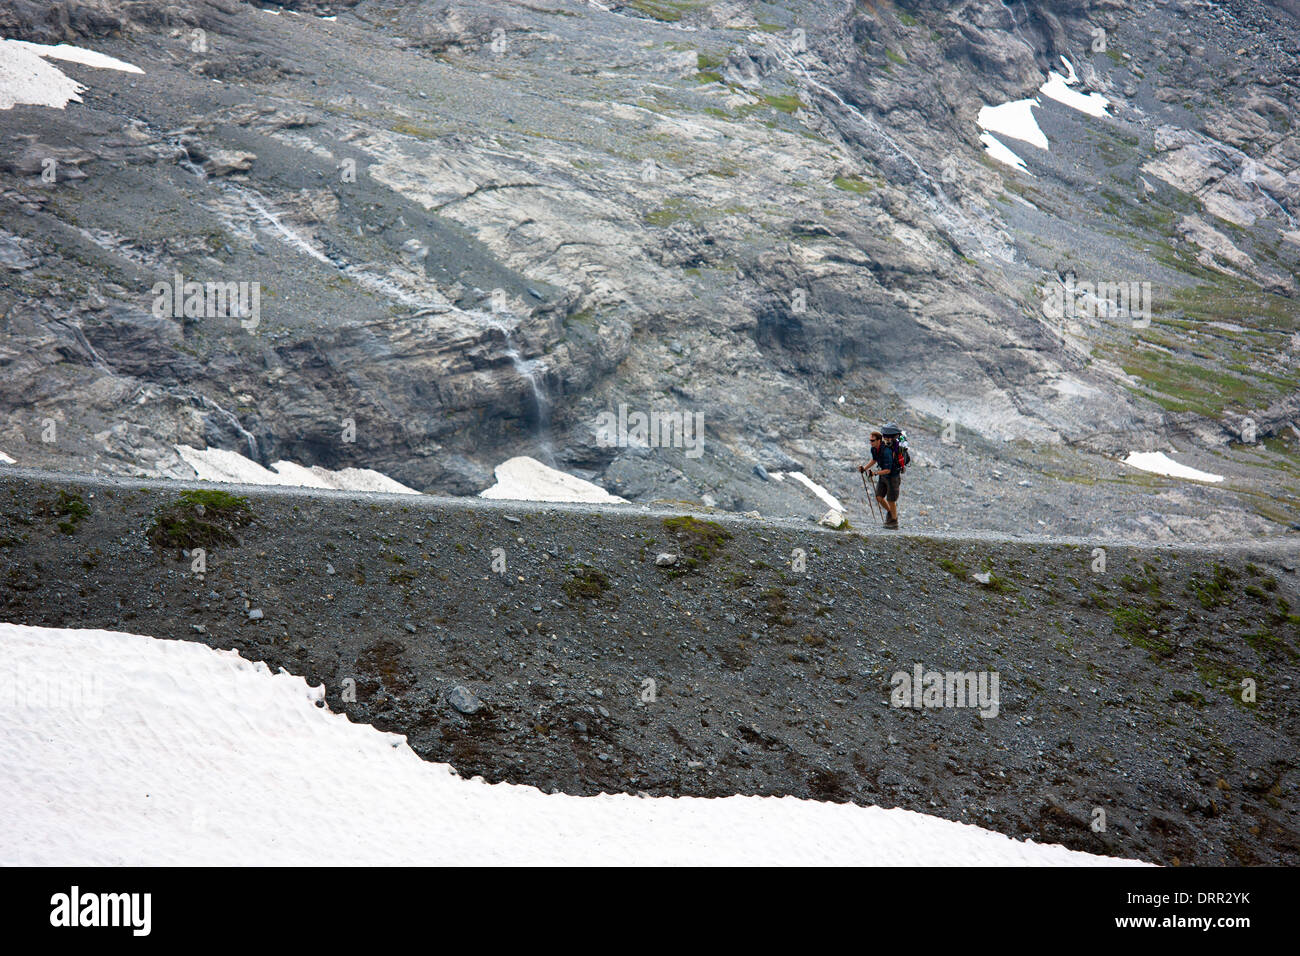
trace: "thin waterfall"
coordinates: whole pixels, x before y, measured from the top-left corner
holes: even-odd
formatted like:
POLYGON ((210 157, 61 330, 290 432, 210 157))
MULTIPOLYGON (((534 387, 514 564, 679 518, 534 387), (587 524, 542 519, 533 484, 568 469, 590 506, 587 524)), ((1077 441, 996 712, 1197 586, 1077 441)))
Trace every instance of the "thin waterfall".
POLYGON ((516 372, 529 383, 537 414, 537 440, 540 452, 545 463, 553 467, 555 463, 553 446, 550 433, 552 404, 545 383, 546 365, 542 359, 525 359, 520 352, 513 334, 518 326, 510 327, 494 315, 488 314, 486 323, 501 332, 504 340, 504 353, 510 360, 516 372))

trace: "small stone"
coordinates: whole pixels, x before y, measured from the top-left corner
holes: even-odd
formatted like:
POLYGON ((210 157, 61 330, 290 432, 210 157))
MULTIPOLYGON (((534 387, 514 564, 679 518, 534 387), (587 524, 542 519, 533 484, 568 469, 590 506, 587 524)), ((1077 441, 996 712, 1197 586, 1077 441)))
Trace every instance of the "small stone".
POLYGON ((248 618, 251 620, 259 620, 263 618, 263 611, 259 608, 255 608, 248 610, 248 618))
POLYGON ((336 570, 331 563, 327 563, 326 568, 326 573, 331 576, 336 574, 336 570))
POLYGON ((839 511, 835 509, 831 509, 824 514, 818 523, 823 526, 834 529, 840 528, 844 523, 844 515, 839 511))
POLYGON ((987 572, 976 572, 971 574, 971 579, 980 584, 987 585, 991 583, 991 574, 987 572))
POLYGON ((408 622, 404 624, 404 629, 410 633, 414 634, 417 632, 417 628, 411 623, 408 622))
POLYGON ((511 515, 505 515, 504 518, 507 522, 518 524, 521 523, 521 519, 515 516, 511 515))
POLYGON ((761 464, 755 464, 753 468, 753 473, 763 481, 769 481, 770 479, 768 472, 761 464))
POLYGON ((191 626, 195 632, 202 634, 206 633, 206 629, 205 625, 201 624, 196 624, 191 626))
POLYGON ((677 563, 678 557, 676 554, 666 553, 659 553, 655 560, 656 566, 663 567, 672 566, 677 563))
POLYGON ((458 712, 468 715, 474 714, 484 706, 483 702, 471 691, 462 685, 456 685, 447 693, 447 700, 458 712))

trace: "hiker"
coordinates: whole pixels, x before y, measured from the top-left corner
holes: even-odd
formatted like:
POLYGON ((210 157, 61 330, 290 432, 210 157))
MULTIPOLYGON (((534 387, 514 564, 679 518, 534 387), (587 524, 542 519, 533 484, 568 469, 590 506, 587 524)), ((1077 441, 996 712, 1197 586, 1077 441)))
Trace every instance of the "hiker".
POLYGON ((887 515, 884 528, 898 529, 897 504, 903 470, 910 455, 900 446, 898 438, 902 433, 896 424, 888 423, 879 431, 873 431, 870 436, 871 454, 876 467, 859 466, 859 471, 871 476, 877 476, 876 489, 876 500, 887 515))

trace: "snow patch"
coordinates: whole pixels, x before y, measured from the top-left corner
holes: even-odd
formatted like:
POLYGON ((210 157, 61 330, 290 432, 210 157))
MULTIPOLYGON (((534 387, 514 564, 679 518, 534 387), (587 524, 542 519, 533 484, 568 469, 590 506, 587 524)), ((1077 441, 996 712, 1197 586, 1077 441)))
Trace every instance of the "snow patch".
POLYGON ((1094 117, 1108 116, 1109 100, 1099 93, 1083 93, 1070 87, 1070 80, 1053 71, 1049 75, 1049 79, 1040 89, 1040 93, 1066 106, 1094 117))
POLYGON ((268 469, 236 452, 220 449, 198 449, 185 445, 175 445, 176 451, 201 480, 230 483, 293 486, 352 491, 417 494, 421 493, 374 470, 350 468, 332 470, 317 466, 307 467, 285 461, 277 461, 268 469))
POLYGON ((789 477, 802 484, 806 487, 823 502, 836 511, 843 513, 845 509, 838 499, 822 486, 815 482, 803 473, 798 471, 792 471, 788 473, 789 477))
POLYGON ((1026 164, 1021 158, 992 135, 986 132, 980 135, 980 140, 984 145, 988 154, 995 160, 1014 167, 1023 172, 1027 172, 1026 164))
POLYGON ((548 466, 530 457, 520 456, 509 459, 495 468, 496 484, 480 492, 480 498, 559 502, 616 503, 627 503, 626 499, 612 495, 597 485, 548 466))
POLYGON ((47 45, 0 38, 0 110, 8 110, 17 105, 36 105, 62 109, 71 101, 82 102, 80 94, 87 88, 46 61, 52 59, 78 63, 96 68, 143 74, 143 70, 131 64, 97 52, 67 44, 47 45))
POLYGON ((44 58, 76 63, 100 69, 107 69, 143 75, 144 71, 140 68, 125 61, 91 50, 67 44, 45 45, 22 41, 5 41, 17 44, 44 58))
POLYGON ((1202 471, 1177 463, 1161 452, 1138 453, 1134 452, 1124 459, 1124 463, 1141 470, 1167 476, 1206 482, 1220 482, 1224 480, 1223 476, 1202 471))
POLYGON ((978 114, 977 121, 981 129, 1023 141, 1044 150, 1049 148, 1048 140, 1040 128, 1032 111, 1032 107, 1040 105, 1037 99, 1023 99, 1002 104, 998 106, 984 106, 978 114))
POLYGON ((0 451, 0 464, 15 464, 16 460, 6 454, 2 451, 0 451))
POLYGON ((0 859, 17 866, 333 865, 343 848, 351 865, 813 865, 1142 865, 1031 842, 910 811, 772 797, 675 798, 549 795, 530 787, 462 779, 449 766, 422 761, 401 738, 320 708, 325 692, 292 675, 201 644, 98 630, 68 630, 0 624, 1 688, 9 697, 0 708, 0 759, 5 769, 4 813, 0 815, 0 859), (94 701, 29 692, 33 687, 51 690, 90 688, 94 701))

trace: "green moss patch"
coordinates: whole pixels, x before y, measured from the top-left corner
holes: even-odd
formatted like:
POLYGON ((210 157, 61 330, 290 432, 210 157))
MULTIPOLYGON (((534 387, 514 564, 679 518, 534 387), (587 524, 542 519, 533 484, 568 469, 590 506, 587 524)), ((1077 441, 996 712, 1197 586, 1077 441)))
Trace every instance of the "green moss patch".
POLYGON ((562 588, 567 596, 572 600, 585 599, 593 600, 598 598, 610 588, 610 581, 607 573, 588 565, 582 564, 568 567, 570 578, 562 584, 562 588))
POLYGON ((859 194, 865 194, 874 190, 876 186, 863 180, 859 177, 855 176, 846 177, 842 176, 835 176, 832 182, 835 187, 842 190, 859 194))
POLYGON ((663 22, 678 22, 702 5, 700 0, 625 0, 623 6, 640 14, 645 17, 663 22))
POLYGON ((239 545, 234 531, 251 523, 254 518, 248 498, 216 490, 195 490, 184 492, 174 503, 159 508, 155 513, 153 522, 146 534, 151 544, 159 548, 183 548, 208 547, 220 544, 239 545))
POLYGON ((716 522, 698 519, 692 516, 680 516, 664 519, 663 524, 666 531, 679 542, 682 554, 677 563, 667 568, 670 573, 681 574, 700 570, 718 555, 732 535, 716 522))
POLYGON ((57 526, 64 534, 74 534, 79 523, 91 514, 91 510, 80 495, 61 490, 52 501, 43 502, 38 506, 41 513, 50 518, 61 518, 57 526))

